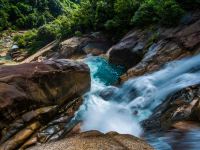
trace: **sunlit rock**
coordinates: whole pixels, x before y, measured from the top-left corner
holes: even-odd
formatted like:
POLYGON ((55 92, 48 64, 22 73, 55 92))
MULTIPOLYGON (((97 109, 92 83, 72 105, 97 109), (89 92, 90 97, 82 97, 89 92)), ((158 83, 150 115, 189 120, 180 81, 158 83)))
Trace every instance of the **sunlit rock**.
POLYGON ((113 132, 107 134, 103 134, 99 132, 95 131, 90 131, 88 132, 82 133, 72 136, 69 137, 61 141, 60 141, 53 143, 46 144, 39 146, 35 146, 37 147, 30 148, 30 150, 52 150, 56 149, 65 150, 79 150, 88 149, 97 150, 101 149, 110 150, 121 150, 125 149, 130 150, 153 150, 153 148, 145 142, 142 140, 130 135, 123 135, 113 132))

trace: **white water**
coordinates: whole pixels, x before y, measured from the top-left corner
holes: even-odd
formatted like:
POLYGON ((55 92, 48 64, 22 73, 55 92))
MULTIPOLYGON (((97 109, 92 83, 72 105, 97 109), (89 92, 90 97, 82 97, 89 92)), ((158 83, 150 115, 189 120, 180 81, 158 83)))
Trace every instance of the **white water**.
POLYGON ((155 108, 165 100, 168 95, 173 93, 183 88, 200 83, 200 72, 198 71, 200 68, 200 55, 192 57, 183 59, 179 61, 175 61, 167 64, 164 68, 157 72, 136 78, 128 80, 125 84, 118 88, 114 88, 112 96, 108 98, 110 100, 105 100, 100 96, 100 92, 105 89, 110 87, 105 85, 100 78, 93 76, 93 74, 97 72, 99 66, 95 66, 91 61, 86 61, 90 67, 92 75, 92 80, 92 84, 91 91, 86 94, 84 102, 77 114, 83 121, 82 131, 94 130, 98 130, 104 133, 111 131, 115 131, 124 134, 131 134, 139 137, 142 133, 142 129, 139 124, 143 120, 149 117, 152 113, 155 108))

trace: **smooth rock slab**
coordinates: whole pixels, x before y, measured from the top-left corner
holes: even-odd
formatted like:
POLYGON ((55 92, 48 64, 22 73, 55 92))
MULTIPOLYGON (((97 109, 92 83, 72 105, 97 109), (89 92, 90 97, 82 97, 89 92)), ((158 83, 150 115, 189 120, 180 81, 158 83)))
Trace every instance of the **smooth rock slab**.
POLYGON ((142 59, 145 47, 145 45, 147 42, 148 36, 145 36, 144 32, 143 32, 140 30, 135 30, 137 31, 132 31, 130 32, 115 45, 114 45, 108 50, 107 55, 109 59, 109 63, 110 62, 117 65, 122 65, 126 67, 128 69, 134 66, 142 60, 140 59, 142 59))
POLYGON ((88 66, 80 62, 76 62, 64 59, 59 59, 61 60, 56 60, 30 63, 18 65, 8 66, 0 66, 0 129, 7 123, 9 123, 14 120, 18 117, 23 113, 38 108, 42 106, 59 105, 65 104, 71 101, 72 99, 80 96, 90 88, 90 72, 88 66))
POLYGON ((29 150, 57 150, 55 149, 64 150, 112 150, 153 150, 153 148, 144 141, 138 138, 134 137, 130 135, 123 135, 116 133, 112 132, 107 134, 103 134, 97 131, 88 131, 90 132, 81 133, 67 138, 61 141, 56 142, 30 148, 29 150))
POLYGON ((9 140, 3 144, 0 145, 0 150, 13 150, 15 149, 26 141, 26 139, 27 139, 42 125, 38 122, 35 122, 29 125, 29 126, 18 133, 13 137, 9 140))
POLYGON ((100 55, 106 53, 110 46, 110 42, 105 36, 100 33, 97 33, 97 35, 84 35, 80 37, 73 37, 68 39, 64 41, 59 44, 59 48, 56 54, 50 57, 57 58, 73 58, 76 56, 82 55, 84 56, 88 54, 95 55, 100 55))

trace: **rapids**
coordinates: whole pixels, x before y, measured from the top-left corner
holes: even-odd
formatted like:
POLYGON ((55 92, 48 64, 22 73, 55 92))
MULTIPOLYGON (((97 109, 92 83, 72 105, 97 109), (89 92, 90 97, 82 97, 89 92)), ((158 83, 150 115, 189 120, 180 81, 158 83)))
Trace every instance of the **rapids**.
MULTIPOLYGON (((82 131, 94 130, 98 130, 104 133, 111 131, 115 131, 122 134, 129 134, 140 137, 143 133, 143 129, 140 125, 140 122, 147 118, 152 114, 154 109, 159 105, 164 102, 167 96, 177 91, 186 87, 200 83, 200 55, 192 57, 183 59, 178 61, 174 61, 167 64, 160 70, 151 74, 147 74, 143 76, 131 79, 130 79, 121 86, 117 87, 110 86, 117 81, 118 77, 124 72, 123 68, 119 66, 114 66, 108 63, 105 59, 98 57, 90 57, 84 60, 90 67, 92 80, 91 89, 84 97, 84 103, 76 114, 76 118, 83 122, 82 131), (107 95, 103 93, 108 92, 107 95), (104 95, 102 97, 102 92, 104 95)), ((146 138, 150 144, 152 144, 156 149, 161 150, 165 149, 168 150, 172 149, 170 145, 165 141, 166 137, 162 135, 147 135, 146 138)))

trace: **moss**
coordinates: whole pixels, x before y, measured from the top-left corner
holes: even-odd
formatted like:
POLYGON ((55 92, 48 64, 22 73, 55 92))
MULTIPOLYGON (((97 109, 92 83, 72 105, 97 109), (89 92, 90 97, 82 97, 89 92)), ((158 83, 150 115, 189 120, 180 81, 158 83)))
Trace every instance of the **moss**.
POLYGON ((83 35, 82 34, 81 31, 76 31, 74 34, 74 35, 79 37, 83 35))
POLYGON ((160 35, 158 31, 152 31, 153 34, 152 34, 148 40, 146 47, 147 50, 152 44, 156 43, 159 39, 159 37, 160 35))

